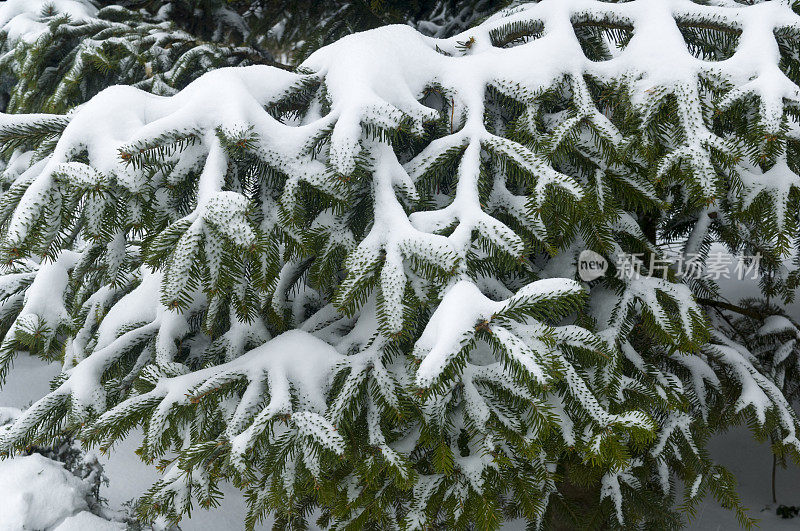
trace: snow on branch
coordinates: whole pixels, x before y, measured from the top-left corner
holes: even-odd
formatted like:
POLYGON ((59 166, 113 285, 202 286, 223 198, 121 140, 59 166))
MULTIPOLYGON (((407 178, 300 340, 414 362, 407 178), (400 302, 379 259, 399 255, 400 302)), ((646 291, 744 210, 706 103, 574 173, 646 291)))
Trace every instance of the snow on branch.
MULTIPOLYGON (((415 493, 407 524, 434 523, 440 500, 481 499, 509 462, 518 464, 543 497, 526 505, 532 522, 543 519, 560 456, 570 454, 577 466, 603 466, 602 498, 611 498, 620 525, 625 518, 621 486, 638 484, 632 469, 680 462, 685 447, 700 460, 684 410, 692 410, 701 424, 721 391, 719 373, 732 371, 742 387, 736 409, 752 411, 763 430, 779 425, 786 445, 797 445, 797 419, 779 389, 740 350, 719 338, 706 345, 707 321, 690 288, 673 274, 581 284, 573 279, 576 253, 591 248, 606 255, 635 248, 658 256, 654 240, 644 231, 648 215, 661 208, 688 219, 703 207, 706 225, 692 244, 701 248, 716 209, 741 207, 722 198, 743 183, 748 190, 740 215, 763 193, 778 203, 781 227, 797 184, 796 165, 770 151, 796 133, 800 90, 782 66, 782 35, 800 35, 800 19, 784 1, 744 6, 734 2, 545 0, 510 8, 452 39, 431 39, 406 26, 390 26, 349 36, 314 53, 294 72, 263 65, 214 70, 168 97, 125 86, 111 86, 65 115, 2 115, 0 137, 7 161, 0 200, 0 321, 6 334, 0 348, 0 375, 20 350, 63 356, 64 366, 50 393, 22 412, 0 438, 0 445, 9 452, 68 428, 97 443, 110 444, 138 424, 146 430, 142 454, 148 461, 175 450, 181 457, 147 498, 174 516, 187 509, 192 491, 212 502, 215 481, 228 476, 252 491, 252 516, 295 503, 294 490, 323 483, 355 504, 389 487, 415 493), (744 106, 761 138, 755 147, 714 121, 744 106), (361 466, 381 465, 377 491, 359 490, 361 466)), ((357 517, 348 504, 335 516, 344 522, 357 517)))

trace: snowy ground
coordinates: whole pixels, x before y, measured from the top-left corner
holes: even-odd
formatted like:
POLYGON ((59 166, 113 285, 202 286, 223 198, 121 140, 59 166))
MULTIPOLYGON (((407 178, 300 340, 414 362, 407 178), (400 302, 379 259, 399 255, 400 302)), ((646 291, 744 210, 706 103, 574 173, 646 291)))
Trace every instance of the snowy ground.
MULTIPOLYGON (((752 438, 746 429, 738 429, 725 434, 719 434, 711 443, 711 451, 717 461, 725 466, 736 475, 739 485, 739 492, 751 516, 760 520, 759 527, 765 530, 800 530, 800 518, 782 519, 775 514, 774 507, 766 507, 771 504, 771 471, 772 457, 768 444, 760 444, 752 438)), ((699 508, 696 519, 690 524, 689 529, 696 530, 733 530, 739 528, 733 513, 719 506, 713 499, 709 499, 699 508)), ((776 476, 776 487, 777 503, 785 505, 800 505, 800 468, 793 466, 785 470, 778 469, 776 476)))

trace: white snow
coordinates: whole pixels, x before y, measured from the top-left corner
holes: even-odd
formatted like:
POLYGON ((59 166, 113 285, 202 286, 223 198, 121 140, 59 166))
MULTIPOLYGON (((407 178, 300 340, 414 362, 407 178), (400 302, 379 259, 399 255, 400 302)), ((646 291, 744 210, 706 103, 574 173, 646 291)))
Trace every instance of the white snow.
POLYGON ((8 38, 12 41, 23 40, 32 42, 48 30, 47 22, 43 20, 42 14, 46 8, 52 7, 60 15, 69 15, 73 21, 78 21, 90 19, 96 14, 97 10, 92 4, 85 0, 6 0, 0 4, 0 28, 8 34, 8 38))
POLYGON ((2 505, 0 512, 0 531, 17 531, 25 529, 36 530, 51 528, 66 518, 88 509, 85 497, 90 487, 68 471, 64 470, 62 465, 38 454, 34 454, 24 457, 19 457, 9 460, 0 460, 0 498, 2 505))
POLYGON ((69 517, 52 530, 54 531, 124 531, 128 527, 123 523, 110 521, 99 517, 87 511, 85 511, 69 517))
MULTIPOLYGON (((659 164, 659 177, 679 164, 688 163, 705 198, 715 199, 711 149, 726 152, 730 146, 706 127, 697 85, 699 76, 735 86, 720 103, 723 107, 750 95, 760 99, 759 118, 768 132, 780 126, 784 103, 800 102, 800 89, 779 70, 775 30, 800 28, 800 19, 782 2, 766 2, 748 8, 727 1, 704 6, 687 0, 645 0, 617 3, 582 0, 546 0, 521 6, 451 39, 426 38, 407 26, 392 26, 347 37, 311 55, 304 65, 312 74, 289 73, 262 66, 219 70, 203 76, 174 97, 160 97, 128 87, 111 87, 74 111, 53 155, 23 171, 31 157, 17 157, 5 177, 16 184, 30 183, 9 223, 5 245, 23 244, 40 224, 42 211, 58 197, 63 181, 81 189, 107 182, 113 176, 132 194, 146 194, 151 181, 161 188, 152 193, 155 205, 167 205, 163 183, 178 184, 188 175, 199 174, 195 202, 172 227, 183 228, 164 275, 140 268, 141 284, 109 308, 113 287, 102 287, 87 304, 88 315, 69 344, 63 380, 52 392, 21 413, 5 411, 16 419, 0 438, 5 447, 19 443, 53 405, 71 401, 73 420, 84 420, 90 410, 102 414, 99 423, 114 422, 133 406, 157 404, 148 429, 150 451, 157 451, 172 410, 234 381, 246 380, 247 389, 231 408, 224 434, 239 459, 277 416, 287 416, 287 425, 338 454, 345 446, 334 425, 348 405, 345 397, 326 404, 332 372, 350 366, 344 389, 357 389, 370 367, 380 393, 391 397, 395 374, 379 361, 388 336, 404 331, 406 286, 421 294, 429 285, 407 266, 416 258, 452 273, 453 279, 440 292, 441 301, 413 351, 421 363, 415 373, 397 378, 404 384, 432 387, 481 330, 540 384, 549 381, 547 367, 556 359, 570 385, 570 397, 595 423, 575 431, 571 410, 552 397, 565 441, 599 447, 605 429, 614 424, 654 429, 653 421, 639 410, 610 415, 606 397, 599 401, 590 385, 594 378, 572 363, 558 347, 571 344, 598 351, 600 339, 576 326, 549 327, 530 318, 521 324, 501 316, 515 304, 534 304, 540 297, 573 297, 583 290, 575 281, 553 277, 530 284, 493 301, 481 289, 492 280, 474 280, 466 270, 476 232, 509 258, 523 258, 524 241, 480 203, 481 156, 488 151, 537 176, 530 199, 513 195, 498 176, 489 201, 517 214, 539 236, 546 230, 538 210, 551 186, 560 188, 578 201, 585 197, 584 183, 555 171, 542 155, 489 131, 484 121, 487 84, 522 101, 568 77, 578 112, 554 130, 553 145, 563 141, 570 126, 586 119, 615 147, 624 142, 621 133, 592 105, 584 74, 606 82, 629 82, 637 109, 652 109, 667 94, 678 96, 678 124, 685 139, 659 164), (212 278, 218 278, 221 243, 212 241, 218 232, 242 248, 256 242, 245 195, 224 188, 230 163, 217 133, 250 136, 261 160, 288 176, 279 203, 291 211, 301 183, 342 198, 335 181, 351 176, 362 153, 370 156, 374 223, 358 245, 330 210, 323 211, 311 226, 332 231, 350 254, 339 298, 347 303, 380 265, 380 299, 372 293, 347 318, 333 317, 330 304, 304 324, 305 301, 324 302, 321 295, 303 287, 288 296, 299 263, 284 259, 271 304, 277 315, 287 309, 300 329, 269 339, 262 322, 251 328, 264 344, 245 353, 241 337, 225 338, 240 347, 222 365, 192 372, 177 362, 177 345, 189 331, 188 315, 169 310, 161 301, 188 298, 190 311, 203 311, 213 305, 187 275, 204 251, 212 278), (407 120, 416 132, 439 115, 419 102, 426 88, 436 84, 453 104, 450 134, 403 164, 386 141, 364 139, 363 124, 392 129, 407 120), (116 405, 107 403, 102 377, 126 349, 150 340, 141 363, 155 362, 155 389, 116 405), (742 31, 734 56, 718 62, 700 60, 689 53, 675 20, 712 17, 742 31), (635 29, 630 43, 606 62, 593 62, 585 57, 571 25, 576 16, 624 21, 635 29), (454 196, 437 202, 436 208, 407 215, 405 198, 418 198, 417 185, 448 151, 463 149, 454 196), (264 109, 303 83, 322 81, 332 109, 322 117, 320 101, 296 121, 275 119, 264 109), (194 145, 169 155, 160 175, 137 170, 137 159, 154 138, 179 135, 194 145), (491 31, 515 21, 541 21, 547 29, 540 38, 507 50, 492 44, 491 31), (330 149, 316 158, 306 156, 309 145, 331 128, 330 149), (85 148, 88 165, 70 159, 85 148)), ((626 283, 620 299, 597 296, 594 307, 614 301, 614 308, 601 308, 600 336, 641 370, 646 364, 626 339, 628 316, 646 308, 666 332, 678 325, 687 338, 694 334, 692 316, 698 309, 687 287, 660 280, 636 278, 626 283), (680 308, 676 320, 659 301, 665 295, 680 308)), ((770 409, 778 411, 786 442, 797 445, 795 415, 774 385, 757 371, 741 347, 720 336, 705 350, 726 365, 743 386, 737 409, 750 408, 761 423, 770 409)), ((38 319, 52 328, 68 323, 64 295, 68 269, 83 257, 80 250, 63 252, 39 268, 16 327, 38 319)), ((478 349, 461 369, 465 400, 454 423, 485 428, 492 411, 475 383, 488 381, 527 401, 531 393, 507 379, 487 349, 478 349)), ((800 180, 784 162, 764 173, 741 166, 746 205, 764 191, 782 206, 800 180)), ((34 40, 45 29, 38 17, 43 3, 11 0, 0 5, 0 22, 15 39, 34 40)), ((707 387, 720 383, 702 357, 687 360, 672 354, 689 369, 702 407, 707 387)), ((368 437, 397 464, 403 452, 385 443, 372 397, 368 398, 368 437)), ((661 427, 655 454, 673 449, 668 440, 676 429, 688 438, 685 419, 673 414, 661 427)), ((620 481, 631 481, 627 469, 604 477, 603 487, 622 519, 620 481)), ((91 17, 93 8, 82 2, 58 0, 53 5, 77 18, 91 17)), ((489 461, 476 457, 462 462, 470 481, 478 485, 489 461)), ((711 208, 706 210, 688 246, 698 249, 709 228, 711 208)), ((660 395, 682 384, 675 375, 654 371, 660 395)), ((94 230, 101 222, 100 207, 88 201, 79 207, 94 230)), ((185 499, 189 490, 171 469, 167 489, 185 499)), ((45 516, 18 503, 14 523, 45 516)), ((568 257, 553 260, 544 275, 561 276, 568 257)), ((634 234, 639 226, 628 214, 615 225, 634 234)), ((118 262, 125 256, 124 234, 111 243, 118 262)), ((440 478, 425 477, 416 490, 428 494, 440 478)), ((519 424, 513 415, 494 412, 510 430, 519 424)), ((436 397, 424 405, 429 416, 444 409, 436 397)), ((10 478, 20 466, 21 459, 6 462, 10 478)), ((763 332, 777 331, 787 323, 768 322, 763 332)), ((61 520, 83 509, 75 506, 58 513, 61 520)), ((74 527, 92 519, 84 515, 68 524, 74 527)), ((304 455, 309 470, 316 471, 314 457, 304 455)), ((487 438, 475 456, 496 444, 487 438)), ((290 485, 293 462, 282 479, 290 485)), ((786 210, 776 208, 780 222, 786 210)))

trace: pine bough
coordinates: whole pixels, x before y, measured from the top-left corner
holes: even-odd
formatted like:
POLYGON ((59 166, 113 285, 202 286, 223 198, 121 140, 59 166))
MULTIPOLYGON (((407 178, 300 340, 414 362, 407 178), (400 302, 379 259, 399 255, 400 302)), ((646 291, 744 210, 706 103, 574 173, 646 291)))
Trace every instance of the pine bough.
POLYGON ((3 77, 3 92, 7 92, 7 113, 43 112, 62 113, 87 100, 109 85, 120 84, 131 85, 161 95, 172 95, 205 72, 220 67, 272 63, 269 57, 251 47, 204 41, 176 28, 172 22, 116 6, 110 6, 98 9, 87 0, 62 0, 56 3, 45 0, 7 0, 0 3, 0 72, 3 77))
POLYGON ((663 238, 680 241, 685 253, 706 253, 712 240, 779 259, 796 239, 800 92, 799 9, 779 0, 747 6, 730 1, 653 0, 618 3, 589 0, 545 0, 505 10, 449 40, 425 37, 406 26, 391 26, 347 37, 314 53, 295 73, 260 65, 208 72, 172 97, 156 96, 131 87, 112 87, 64 115, 3 115, 0 124, 7 162, 1 199, 0 370, 4 376, 20 350, 63 360, 63 370, 48 394, 22 413, 0 436, 6 454, 69 433, 106 449, 139 425, 145 432, 140 454, 148 463, 165 457, 165 473, 139 503, 142 514, 176 521, 193 506, 213 507, 224 479, 247 491, 250 526, 271 513, 279 526, 300 526, 314 513, 320 525, 341 528, 495 528, 505 519, 521 518, 533 524, 676 526, 680 516, 668 508, 681 478, 686 509, 711 492, 748 524, 730 473, 711 462, 703 443, 715 431, 745 421, 780 452, 799 453, 798 420, 787 398, 795 388, 797 328, 778 317, 744 331, 724 312, 712 283, 675 276, 608 277, 588 284, 574 281, 577 252, 589 248, 609 258, 633 251, 660 258, 663 238))

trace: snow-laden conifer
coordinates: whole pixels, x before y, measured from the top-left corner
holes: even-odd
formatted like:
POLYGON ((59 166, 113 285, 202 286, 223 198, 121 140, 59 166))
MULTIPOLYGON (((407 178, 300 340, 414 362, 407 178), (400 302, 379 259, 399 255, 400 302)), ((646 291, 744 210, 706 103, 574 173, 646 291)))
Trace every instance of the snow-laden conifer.
POLYGON ((7 453, 67 431, 106 449, 138 425, 146 432, 140 453, 147 462, 175 455, 141 503, 142 513, 178 519, 195 504, 213 506, 224 478, 247 491, 250 525, 273 513, 279 526, 299 526, 318 510, 320 525, 347 528, 496 528, 504 519, 521 518, 535 525, 675 526, 676 477, 682 480, 684 509, 711 492, 747 523, 730 473, 711 462, 703 444, 713 431, 745 421, 783 452, 798 454, 798 420, 787 397, 786 360, 796 360, 792 322, 722 300, 714 283, 655 268, 667 239, 704 261, 714 240, 746 254, 761 254, 787 296, 794 282, 790 264, 780 262, 797 236, 799 8, 780 1, 743 5, 732 1, 646 0, 619 3, 590 0, 545 0, 504 10, 468 31, 447 39, 427 38, 408 26, 390 26, 344 38, 313 53, 295 72, 262 65, 215 70, 170 97, 113 86, 66 114, 3 115, 0 129, 7 159, 0 208, 2 279, 0 370, 3 375, 21 350, 64 360, 51 392, 24 411, 0 437, 7 453), (608 276, 590 283, 577 281, 576 256, 588 248, 613 262, 608 276), (614 257, 634 252, 645 258, 640 274, 615 276, 614 257), (732 313, 765 321, 738 332, 732 313))
POLYGON ((115 5, 98 8, 88 0, 6 0, 0 4, 0 72, 4 79, 2 84, 5 109, 13 113, 40 112, 64 113, 110 85, 118 84, 133 85, 147 91, 164 95, 173 94, 207 71, 226 66, 240 66, 250 64, 273 64, 268 54, 247 46, 205 40, 181 30, 171 20, 115 5))

